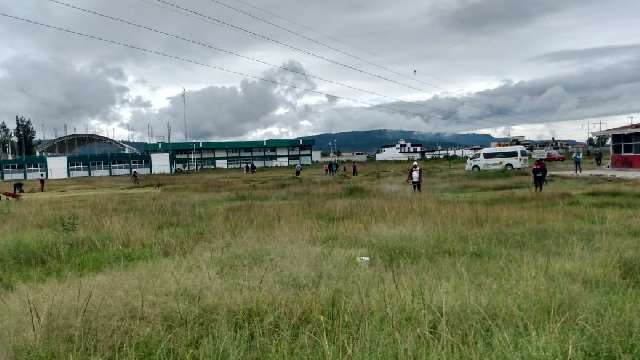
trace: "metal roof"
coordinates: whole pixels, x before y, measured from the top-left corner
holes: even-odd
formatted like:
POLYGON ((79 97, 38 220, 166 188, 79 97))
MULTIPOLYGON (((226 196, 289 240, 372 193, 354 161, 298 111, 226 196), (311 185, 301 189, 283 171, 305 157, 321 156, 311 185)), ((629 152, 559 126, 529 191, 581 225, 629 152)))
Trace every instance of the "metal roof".
POLYGON ((288 147, 293 146, 311 146, 315 145, 315 140, 279 139, 272 139, 274 140, 252 141, 218 142, 191 142, 169 143, 163 143, 145 144, 145 151, 152 152, 172 151, 181 150, 194 150, 194 144, 196 149, 209 149, 207 150, 224 149, 261 148, 288 147))
POLYGON ((635 133, 640 132, 640 124, 630 124, 632 125, 628 125, 620 127, 597 132, 593 132, 592 134, 596 136, 607 136, 615 134, 622 134, 635 133))

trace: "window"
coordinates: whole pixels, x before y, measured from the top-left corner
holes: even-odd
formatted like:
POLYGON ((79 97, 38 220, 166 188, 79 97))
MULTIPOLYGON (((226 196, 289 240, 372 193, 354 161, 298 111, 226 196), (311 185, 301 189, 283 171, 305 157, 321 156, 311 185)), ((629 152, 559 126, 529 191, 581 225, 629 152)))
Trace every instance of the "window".
POLYGON ((613 153, 617 155, 634 154, 640 154, 640 131, 635 133, 623 134, 616 134, 612 135, 612 141, 613 153))
POLYGON ((622 153, 622 144, 614 144, 613 147, 613 154, 617 155, 621 155, 622 153))
POLYGON ((527 151, 525 150, 520 150, 520 156, 523 157, 527 157, 528 155, 527 156, 527 151))
POLYGON ((476 154, 474 154, 471 158, 471 160, 475 160, 480 158, 480 154, 478 153, 476 154))
POLYGON ((504 152, 484 153, 483 155, 485 160, 486 159, 494 159, 509 158, 513 158, 518 157, 518 151, 510 151, 508 152, 504 152))

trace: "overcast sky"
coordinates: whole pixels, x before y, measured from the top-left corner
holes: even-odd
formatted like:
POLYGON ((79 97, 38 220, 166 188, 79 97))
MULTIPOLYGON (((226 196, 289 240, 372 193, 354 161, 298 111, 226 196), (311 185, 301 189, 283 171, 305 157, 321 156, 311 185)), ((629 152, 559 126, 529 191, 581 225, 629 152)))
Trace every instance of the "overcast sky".
POLYGON ((369 0, 55 0, 144 26, 146 30, 45 0, 0 0, 0 12, 157 52, 151 53, 54 30, 0 16, 0 120, 11 122, 17 113, 32 119, 39 133, 44 125, 47 137, 62 134, 65 123, 70 132, 98 131, 126 139, 128 126, 136 130, 136 140, 147 140, 148 124, 156 137, 167 135, 167 123, 172 127, 172 141, 184 139, 182 88, 186 89, 189 139, 250 139, 300 136, 326 132, 388 128, 427 131, 466 132, 477 131, 499 135, 525 135, 532 138, 586 138, 590 122, 592 130, 626 124, 634 114, 640 122, 640 27, 640 0, 407 0, 401 1, 369 0), (280 28, 262 22, 255 17, 277 24, 280 28), (181 59, 163 57, 158 52, 181 59))

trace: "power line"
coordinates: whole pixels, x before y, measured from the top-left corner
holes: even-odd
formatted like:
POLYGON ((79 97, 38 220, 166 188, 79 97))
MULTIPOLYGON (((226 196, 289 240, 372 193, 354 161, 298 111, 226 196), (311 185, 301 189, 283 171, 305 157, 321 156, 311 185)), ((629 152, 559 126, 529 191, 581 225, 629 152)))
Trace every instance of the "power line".
POLYGON ((188 58, 169 54, 161 51, 150 49, 135 45, 94 35, 88 34, 65 28, 40 22, 30 19, 16 16, 0 12, 0 16, 42 27, 110 44, 128 48, 142 52, 151 54, 208 68, 271 84, 278 85, 300 90, 305 92, 349 101, 369 106, 375 108, 385 109, 392 112, 424 118, 430 118, 438 115, 428 114, 420 114, 392 108, 385 105, 378 105, 352 98, 336 95, 291 84, 281 82, 271 79, 264 78, 246 73, 228 69, 215 65, 207 64, 188 58))
POLYGON ((380 64, 375 63, 360 56, 350 53, 318 40, 305 35, 301 33, 278 24, 250 12, 233 6, 219 0, 208 0, 214 3, 231 10, 279 29, 293 35, 341 54, 375 67, 389 72, 407 79, 416 81, 439 90, 445 91, 447 90, 435 84, 423 81, 414 77, 407 76, 407 75, 380 64))
MULTIPOLYGON (((340 62, 306 49, 301 48, 253 31, 240 26, 229 23, 225 21, 179 5, 166 0, 153 0, 159 3, 169 6, 182 11, 184 13, 194 15, 206 21, 213 22, 219 25, 222 25, 237 31, 243 32, 254 38, 271 42, 290 49, 328 62, 352 70, 395 84, 417 91, 428 93, 427 90, 403 83, 387 77, 364 70, 352 65, 346 64, 340 62)), ((482 108, 476 106, 454 98, 443 98, 444 100, 453 102, 482 110, 482 108)), ((446 91, 443 87, 441 89, 446 91)))
MULTIPOLYGON (((279 19, 283 21, 307 30, 317 34, 321 36, 332 40, 346 47, 353 47, 352 45, 347 44, 339 39, 335 37, 325 33, 319 31, 309 26, 295 21, 287 18, 269 10, 262 8, 248 2, 241 0, 233 0, 248 7, 262 12, 279 19)), ((372 56, 377 56, 372 53, 362 49, 354 47, 357 50, 372 56)))
POLYGON ((260 59, 243 55, 234 51, 218 47, 218 46, 184 37, 184 36, 166 32, 158 29, 136 23, 120 18, 95 11, 57 0, 47 0, 47 1, 86 13, 104 18, 130 26, 166 36, 215 51, 238 57, 250 61, 262 64, 270 67, 287 71, 293 73, 301 75, 308 78, 317 80, 344 87, 361 92, 399 102, 406 102, 401 99, 392 97, 373 91, 357 87, 341 82, 328 79, 310 74, 306 72, 290 68, 286 66, 277 65, 260 59))
POLYGON ((411 85, 400 82, 382 75, 376 74, 359 68, 355 66, 343 63, 306 49, 301 48, 253 31, 248 29, 202 13, 165 0, 154 0, 160 3, 167 5, 202 18, 210 20, 234 30, 242 32, 257 39, 274 43, 278 45, 331 63, 342 67, 386 81, 404 87, 421 92, 428 92, 428 91, 411 85))

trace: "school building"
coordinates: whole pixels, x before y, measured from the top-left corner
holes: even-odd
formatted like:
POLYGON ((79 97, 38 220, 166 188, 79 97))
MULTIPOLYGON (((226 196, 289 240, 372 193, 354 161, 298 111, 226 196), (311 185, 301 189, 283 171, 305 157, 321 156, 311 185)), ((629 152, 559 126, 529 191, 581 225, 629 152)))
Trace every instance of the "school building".
POLYGON ((177 171, 186 170, 223 168, 240 168, 247 164, 253 163, 257 167, 272 167, 291 166, 299 164, 306 165, 311 165, 313 161, 313 153, 314 140, 283 140, 244 141, 234 142, 204 142, 160 143, 147 144, 144 151, 150 154, 166 153, 170 154, 172 168, 177 171))
POLYGON ((60 179, 80 177, 109 176, 130 176, 134 171, 141 175, 154 174, 168 174, 178 171, 193 171, 205 169, 217 169, 239 168, 247 164, 254 164, 258 167, 292 166, 297 164, 312 165, 314 140, 265 140, 263 141, 226 142, 208 142, 160 143, 146 144, 143 153, 128 152, 124 153, 22 157, 10 160, 0 160, 0 181, 10 181, 36 179, 42 175, 49 179, 60 179))

